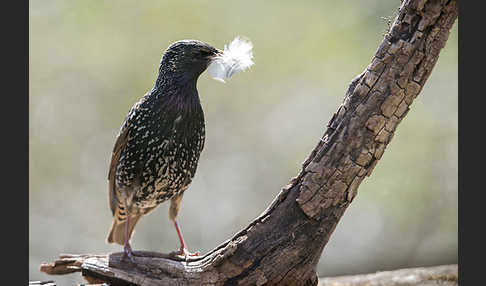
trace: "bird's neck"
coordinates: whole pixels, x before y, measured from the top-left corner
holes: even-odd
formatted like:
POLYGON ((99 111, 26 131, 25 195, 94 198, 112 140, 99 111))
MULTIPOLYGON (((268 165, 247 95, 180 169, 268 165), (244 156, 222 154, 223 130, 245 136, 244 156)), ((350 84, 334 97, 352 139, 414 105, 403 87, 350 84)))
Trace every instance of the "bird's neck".
POLYGON ((182 69, 163 58, 159 67, 158 77, 152 90, 150 93, 151 100, 155 100, 160 108, 169 112, 184 113, 189 113, 201 110, 199 95, 196 87, 200 72, 196 70, 187 71, 187 69, 182 69))
POLYGON ((196 84, 199 77, 203 70, 195 69, 190 69, 184 68, 179 65, 174 65, 171 61, 163 59, 159 67, 157 79, 155 83, 154 89, 162 91, 164 90, 176 88, 181 89, 196 89, 196 84))
POLYGON ((149 95, 150 99, 156 102, 155 106, 158 106, 162 109, 172 112, 183 113, 189 113, 201 110, 200 100, 196 86, 197 82, 197 78, 189 79, 177 77, 172 75, 168 77, 159 77, 154 87, 149 95))

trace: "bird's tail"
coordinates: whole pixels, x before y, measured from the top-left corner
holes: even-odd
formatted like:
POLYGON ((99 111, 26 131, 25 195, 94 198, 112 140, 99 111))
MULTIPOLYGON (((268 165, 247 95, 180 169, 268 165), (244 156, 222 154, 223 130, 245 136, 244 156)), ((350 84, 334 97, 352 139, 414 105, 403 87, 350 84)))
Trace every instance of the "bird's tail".
MULTIPOLYGON (((110 243, 117 243, 124 246, 125 240, 126 226, 127 220, 119 221, 121 220, 117 219, 117 215, 115 214, 112 225, 110 229, 109 234, 107 238, 107 242, 110 243)), ((134 216, 130 216, 130 223, 128 231, 128 240, 131 237, 134 230, 134 228, 138 221, 142 216, 144 214, 138 214, 134 216)))

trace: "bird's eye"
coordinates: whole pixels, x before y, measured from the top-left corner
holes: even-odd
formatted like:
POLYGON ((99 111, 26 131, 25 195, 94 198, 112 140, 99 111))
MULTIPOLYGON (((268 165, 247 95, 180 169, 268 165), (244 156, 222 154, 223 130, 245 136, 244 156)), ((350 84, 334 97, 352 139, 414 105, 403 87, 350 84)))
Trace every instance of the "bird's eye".
POLYGON ((210 51, 204 50, 200 50, 199 53, 200 56, 203 57, 207 57, 211 55, 212 53, 210 51))

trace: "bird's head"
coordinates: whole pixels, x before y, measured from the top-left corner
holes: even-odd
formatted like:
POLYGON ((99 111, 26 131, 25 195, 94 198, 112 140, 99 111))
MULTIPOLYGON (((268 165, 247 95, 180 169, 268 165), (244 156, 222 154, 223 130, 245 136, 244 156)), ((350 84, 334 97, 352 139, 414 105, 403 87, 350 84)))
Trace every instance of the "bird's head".
POLYGON ((253 46, 250 41, 237 36, 229 45, 225 45, 223 50, 217 49, 206 43, 196 40, 182 40, 175 42, 169 46, 163 54, 159 70, 159 75, 154 88, 158 89, 167 87, 178 86, 191 86, 195 87, 199 75, 207 69, 211 77, 217 80, 224 82, 235 74, 245 70, 254 64, 252 50, 253 46))
POLYGON ((168 77, 173 77, 173 79, 183 83, 183 82, 196 81, 200 74, 205 71, 209 64, 217 57, 223 53, 219 50, 204 42, 196 40, 181 40, 171 44, 163 54, 159 71, 159 76, 168 77))

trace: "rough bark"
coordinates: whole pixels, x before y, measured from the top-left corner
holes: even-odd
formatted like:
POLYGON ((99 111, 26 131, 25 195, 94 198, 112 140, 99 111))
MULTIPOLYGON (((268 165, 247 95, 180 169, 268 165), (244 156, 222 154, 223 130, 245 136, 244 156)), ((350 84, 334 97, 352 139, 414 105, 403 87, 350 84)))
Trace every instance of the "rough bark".
MULTIPOLYGON (((452 265, 446 265, 429 267, 411 268, 379 272, 375 273, 333 277, 319 278, 318 286, 360 286, 364 285, 371 286, 381 286, 385 285, 390 286, 411 286, 415 285, 428 286, 454 286, 458 285, 458 267, 456 263, 452 265)), ((29 286, 37 285, 52 286, 57 286, 53 281, 39 282, 41 281, 29 282, 29 286)), ((98 284, 83 284, 83 286, 102 286, 101 282, 94 281, 98 284)))
MULTIPOLYGON (((370 175, 392 139, 397 126, 407 114, 410 106, 421 90, 429 76, 446 42, 451 28, 458 15, 458 0, 410 0, 402 2, 398 15, 367 68, 351 82, 343 102, 328 124, 327 129, 315 148, 303 164, 301 171, 279 194, 265 211, 247 227, 205 255, 185 261, 178 261, 163 255, 146 252, 136 252, 135 265, 120 259, 120 252, 104 256, 87 256, 73 264, 59 265, 66 271, 74 270, 81 271, 84 276, 110 282, 114 285, 123 285, 128 282, 143 285, 318 285, 318 280, 315 269, 324 248, 341 217, 356 195, 359 186, 365 177, 370 175)), ((57 267, 41 266, 43 272, 54 274, 57 267)))
POLYGON ((378 272, 373 274, 355 275, 324 278, 320 279, 319 286, 358 286, 362 285, 371 286, 410 286, 414 285, 429 286, 453 286, 458 285, 458 268, 457 263, 453 265, 448 265, 429 267, 412 268, 389 271, 378 272))

